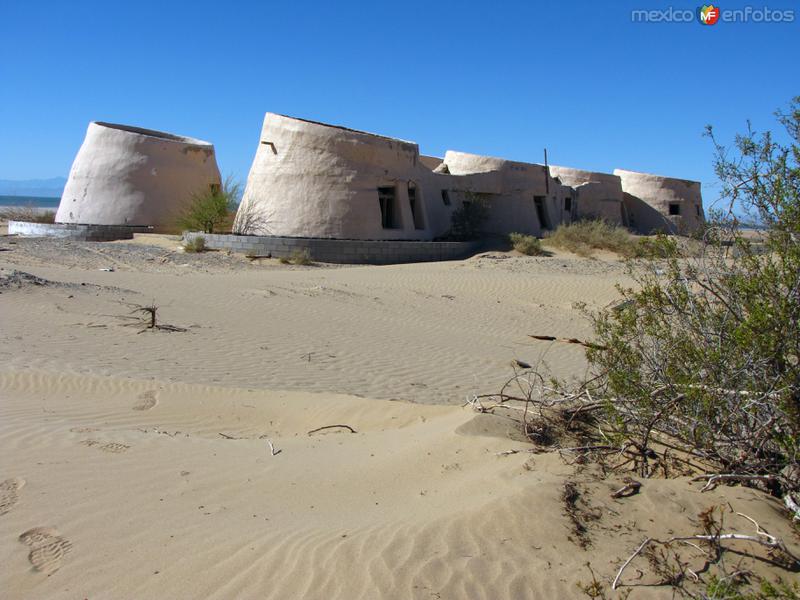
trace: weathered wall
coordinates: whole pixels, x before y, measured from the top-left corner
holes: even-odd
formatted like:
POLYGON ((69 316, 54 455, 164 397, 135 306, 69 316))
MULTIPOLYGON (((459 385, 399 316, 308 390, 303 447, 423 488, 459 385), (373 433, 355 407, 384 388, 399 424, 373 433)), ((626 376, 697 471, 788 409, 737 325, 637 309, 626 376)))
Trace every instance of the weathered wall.
POLYGON ((630 226, 639 233, 646 234, 658 232, 688 234, 700 228, 705 221, 702 203, 700 182, 659 176, 645 173, 616 169, 613 173, 621 178, 626 210, 629 216, 630 226), (670 216, 670 205, 677 206, 680 214, 670 216))
POLYGON ((575 219, 603 219, 611 223, 619 225, 626 225, 623 210, 623 194, 620 176, 558 166, 550 166, 551 175, 558 178, 564 184, 574 189, 573 204, 573 215, 575 219))
POLYGON ((88 241, 110 241, 133 238, 135 233, 148 233, 153 231, 150 227, 140 226, 100 225, 51 223, 38 223, 12 220, 8 222, 8 234, 26 237, 49 237, 88 241))
POLYGON ((414 225, 408 198, 408 182, 415 182, 422 192, 418 201, 423 208, 433 199, 427 197, 422 179, 434 177, 432 171, 420 163, 417 144, 356 131, 267 113, 234 228, 239 233, 305 237, 363 239, 429 239, 435 236, 423 216, 423 228, 414 225), (397 228, 383 229, 377 190, 379 186, 395 187, 395 211, 397 228))
POLYGON ((266 236, 243 236, 227 234, 206 234, 198 232, 185 232, 184 237, 188 242, 202 236, 207 248, 224 249, 252 255, 290 258, 298 251, 307 251, 312 260, 335 263, 360 264, 389 264, 463 259, 479 251, 481 244, 477 242, 401 241, 381 240, 353 240, 266 236))
MULTIPOLYGON (((699 184, 676 186, 669 182, 681 182, 658 177, 656 186, 643 173, 631 178, 631 188, 643 195, 640 202, 626 201, 623 177, 563 167, 552 167, 448 150, 443 159, 421 156, 415 143, 335 126, 267 113, 234 228, 236 233, 316 238, 372 240, 432 240, 448 233, 453 212, 466 202, 485 201, 490 215, 483 227, 484 232, 504 235, 514 231, 541 236, 548 230, 578 218, 603 218, 615 224, 628 225, 628 204, 636 217, 632 223, 639 230, 652 226, 649 210, 660 215, 663 223, 670 198, 678 196, 690 206, 700 205, 699 184), (394 191, 394 221, 389 228, 382 221, 378 187, 391 187, 394 191), (415 218, 409 197, 409 187, 416 189, 415 218)), ((678 224, 681 231, 695 225, 685 213, 678 224)))
POLYGON ((89 126, 83 143, 73 163, 56 216, 56 222, 63 223, 152 226, 157 229, 172 227, 182 207, 191 200, 193 194, 207 188, 210 184, 220 185, 220 176, 212 144, 202 141, 151 130, 94 121, 89 126))

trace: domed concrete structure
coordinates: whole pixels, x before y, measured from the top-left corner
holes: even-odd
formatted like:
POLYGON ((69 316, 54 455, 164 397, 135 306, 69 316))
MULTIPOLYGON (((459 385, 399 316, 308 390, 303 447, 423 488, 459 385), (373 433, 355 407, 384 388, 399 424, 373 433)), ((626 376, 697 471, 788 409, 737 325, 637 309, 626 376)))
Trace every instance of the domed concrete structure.
POLYGON ((137 127, 93 121, 89 126, 83 143, 73 163, 56 215, 56 223, 103 225, 151 226, 157 229, 172 228, 181 210, 191 199, 193 195, 221 183, 213 145, 205 141, 137 127))
POLYGON ((410 237, 425 237, 426 225, 420 199, 413 196, 422 178, 431 176, 431 170, 420 162, 418 146, 414 143, 325 124, 268 113, 264 120, 260 142, 249 175, 234 227, 235 232, 303 237, 366 239, 402 239, 410 237), (418 204, 411 208, 411 198, 418 204))
POLYGON ((573 215, 575 219, 602 219, 610 223, 621 225, 627 225, 624 212, 622 183, 619 176, 603 173, 587 171, 568 167, 550 166, 551 175, 559 179, 562 184, 572 187, 575 191, 573 215))
POLYGON ((267 112, 260 140, 234 226, 236 233, 296 237, 373 240, 430 240, 448 233, 453 211, 476 198, 486 202, 490 215, 484 229, 488 232, 504 234, 512 231, 539 234, 563 221, 562 196, 572 193, 548 175, 546 166, 458 152, 448 151, 443 159, 421 156, 416 143, 267 112))
MULTIPOLYGON (((630 173, 624 177, 563 167, 552 167, 448 150, 443 159, 421 155, 416 143, 307 120, 269 113, 265 115, 260 140, 234 226, 234 232, 242 234, 331 239, 372 240, 434 240, 450 232, 453 212, 473 201, 485 203, 489 217, 482 226, 483 232, 504 235, 515 232, 538 235, 576 219, 601 218, 648 234, 655 224, 642 206, 660 215, 659 224, 672 224, 669 213, 678 196, 686 205, 681 214, 694 210, 702 217, 699 183, 630 173), (642 200, 626 202, 626 180, 633 194, 642 194, 642 200), (628 219, 628 204, 635 213, 628 219)), ((670 230, 685 231, 697 224, 686 216, 670 230)))
POLYGON ((620 177, 624 194, 624 200, 631 227, 640 233, 647 234, 655 232, 689 234, 700 228, 705 221, 702 200, 700 182, 619 169, 615 169, 613 174, 620 177))

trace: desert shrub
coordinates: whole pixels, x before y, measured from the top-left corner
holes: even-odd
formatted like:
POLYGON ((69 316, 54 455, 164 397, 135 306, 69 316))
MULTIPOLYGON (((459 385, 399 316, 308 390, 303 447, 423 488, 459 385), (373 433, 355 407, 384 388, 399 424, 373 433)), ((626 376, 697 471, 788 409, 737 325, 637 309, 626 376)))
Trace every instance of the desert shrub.
POLYGON ((509 239, 514 249, 515 250, 523 254, 530 256, 537 256, 542 255, 544 251, 541 246, 540 240, 534 236, 517 233, 509 233, 509 239))
POLYGON ((674 239, 661 238, 651 241, 651 256, 628 266, 635 285, 622 289, 623 303, 593 316, 597 345, 588 351, 589 359, 607 393, 609 418, 619 433, 645 449, 655 436, 665 436, 721 473, 774 475, 772 491, 778 494, 800 489, 800 240, 800 97, 792 101, 790 113, 777 113, 790 138, 787 146, 777 143, 769 133, 759 134, 750 129, 736 138, 733 149, 720 146, 708 130, 716 149, 715 168, 730 206, 727 213, 713 216, 713 234, 706 236, 701 256, 686 259, 674 239), (733 206, 753 214, 765 226, 758 249, 740 230, 733 206))
POLYGON ((313 264, 309 250, 305 248, 294 250, 289 257, 280 257, 278 261, 282 264, 291 264, 307 266, 313 264))
POLYGON ((240 186, 232 177, 228 177, 220 186, 210 186, 202 191, 194 194, 177 219, 177 223, 180 228, 193 231, 200 231, 210 234, 222 230, 230 230, 235 213, 236 203, 238 201, 240 186))
POLYGON ((595 250, 608 250, 629 257, 638 255, 637 243, 626 229, 609 223, 603 220, 586 220, 561 225, 545 239, 545 244, 572 252, 581 256, 591 256, 595 250))
POLYGON ((472 193, 467 193, 467 198, 460 207, 453 211, 451 215, 451 223, 450 238, 455 240, 464 241, 477 239, 480 235, 481 228, 487 219, 489 214, 486 199, 484 194, 472 193))
POLYGON ((197 236, 187 241, 183 244, 184 251, 190 253, 197 253, 202 252, 206 249, 205 238, 201 236, 197 236))
POLYGON ((291 257, 291 262, 296 265, 311 265, 312 261, 311 256, 309 250, 304 248, 293 251, 291 257))
POLYGON ((53 211, 42 211, 30 206, 23 207, 10 207, 0 210, 0 220, 11 221, 20 221, 27 222, 51 224, 55 222, 55 217, 56 213, 53 211))

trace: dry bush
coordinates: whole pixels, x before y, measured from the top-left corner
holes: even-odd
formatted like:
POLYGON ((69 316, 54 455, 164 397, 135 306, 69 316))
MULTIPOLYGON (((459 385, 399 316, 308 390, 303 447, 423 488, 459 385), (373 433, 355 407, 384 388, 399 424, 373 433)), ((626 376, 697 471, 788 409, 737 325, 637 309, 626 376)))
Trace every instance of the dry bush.
POLYGON ((544 254, 544 250, 541 246, 540 240, 534 236, 514 232, 514 233, 509 234, 509 240, 516 251, 529 256, 539 256, 544 254))
POLYGON ((188 253, 199 253, 205 251, 206 247, 205 238, 202 236, 198 236, 186 241, 183 245, 184 251, 188 253))
POLYGON ((626 229, 601 220, 587 220, 561 225, 544 240, 546 245, 556 247, 586 257, 592 256, 595 250, 606 250, 614 252, 626 257, 632 257, 639 254, 639 248, 638 243, 626 229))
POLYGON ((17 221, 38 223, 51 224, 55 222, 56 211, 42 211, 30 206, 23 207, 8 207, 0 210, 0 220, 9 221, 17 221))
POLYGON ((289 257, 281 257, 278 259, 281 264, 291 264, 305 266, 313 265, 313 261, 310 253, 308 249, 304 248, 294 250, 289 257))

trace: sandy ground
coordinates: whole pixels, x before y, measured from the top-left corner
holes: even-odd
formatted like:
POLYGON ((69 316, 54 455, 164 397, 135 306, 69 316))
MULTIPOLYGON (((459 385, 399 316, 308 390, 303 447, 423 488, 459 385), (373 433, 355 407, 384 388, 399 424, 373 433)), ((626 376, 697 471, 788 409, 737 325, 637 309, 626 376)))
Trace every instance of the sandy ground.
MULTIPOLYGON (((5 598, 342 598, 477 599, 582 597, 577 585, 591 581, 587 561, 605 582, 644 537, 696 531, 696 515, 707 507, 728 503, 774 532, 788 530, 779 504, 755 490, 733 487, 702 494, 686 477, 647 481, 638 495, 620 501, 609 498, 622 476, 600 479, 595 467, 570 465, 555 454, 497 454, 527 446, 510 436, 508 423, 461 407, 466 395, 495 391, 511 372, 510 360, 546 361, 559 376, 581 376, 586 367, 580 348, 530 341, 529 333, 584 337, 590 330, 574 302, 600 307, 616 300, 615 283, 626 283, 622 264, 610 257, 590 261, 566 255, 533 258, 494 253, 459 262, 375 267, 293 267, 218 253, 176 254, 176 239, 144 235, 130 243, 98 244, 0 238, 0 359, 0 595, 5 598), (130 320, 132 305, 154 303, 161 322, 185 328, 186 332, 144 331, 130 320), (581 493, 579 511, 587 532, 578 534, 562 499, 565 481, 574 481, 581 493), (342 427, 307 433, 327 425, 349 425, 356 433, 342 427)), ((637 587, 631 598, 670 597, 667 589, 637 587)), ((643 559, 629 576, 640 583, 652 582, 643 559)), ((730 527, 750 533, 750 523, 731 515, 730 527)))

